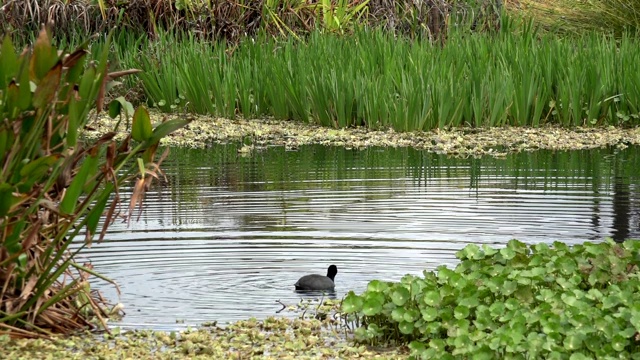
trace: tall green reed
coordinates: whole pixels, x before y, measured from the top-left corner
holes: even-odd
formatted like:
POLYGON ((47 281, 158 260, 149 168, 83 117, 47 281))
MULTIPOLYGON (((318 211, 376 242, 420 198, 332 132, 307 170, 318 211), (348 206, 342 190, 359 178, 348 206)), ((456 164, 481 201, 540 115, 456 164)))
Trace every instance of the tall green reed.
POLYGON ((616 40, 602 35, 590 34, 578 38, 564 39, 538 33, 531 25, 518 28, 518 33, 506 31, 491 35, 452 30, 446 45, 442 47, 426 41, 412 40, 379 31, 361 31, 351 36, 312 33, 304 42, 297 39, 275 40, 266 36, 247 40, 232 49, 221 43, 209 43, 190 37, 178 41, 170 35, 162 35, 158 43, 141 44, 142 57, 128 56, 129 47, 120 48, 124 65, 143 68, 147 75, 141 79, 151 103, 184 98, 190 111, 228 117, 240 115, 246 118, 266 116, 315 123, 331 127, 366 126, 373 128, 391 127, 398 131, 423 130, 453 126, 500 126, 504 125, 537 126, 549 123, 565 126, 640 123, 640 73, 635 70, 640 56, 637 51, 638 40, 630 35, 616 40))

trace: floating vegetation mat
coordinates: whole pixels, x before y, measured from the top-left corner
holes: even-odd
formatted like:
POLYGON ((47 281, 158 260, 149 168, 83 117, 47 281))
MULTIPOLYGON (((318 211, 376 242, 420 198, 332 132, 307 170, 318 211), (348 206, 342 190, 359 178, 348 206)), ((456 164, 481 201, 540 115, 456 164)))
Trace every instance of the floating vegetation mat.
MULTIPOLYGON (((201 148, 213 143, 240 141, 246 145, 239 151, 247 154, 267 146, 283 146, 294 151, 300 145, 318 144, 332 146, 343 146, 349 148, 364 148, 374 146, 410 147, 461 157, 489 155, 499 157, 509 153, 542 149, 559 150, 574 150, 614 146, 623 147, 640 144, 640 128, 598 127, 578 127, 571 129, 549 126, 537 128, 521 127, 467 128, 456 128, 448 130, 435 130, 428 132, 396 132, 392 130, 380 131, 369 130, 365 128, 349 128, 337 129, 315 126, 292 121, 282 121, 270 119, 251 120, 214 118, 189 114, 180 116, 194 119, 189 125, 162 140, 163 145, 201 148)), ((99 116, 85 132, 86 136, 97 137, 113 129, 118 121, 104 114, 99 116)), ((179 116, 151 112, 156 123, 179 116)), ((124 120, 120 130, 124 130, 124 120)))
MULTIPOLYGON (((408 348, 375 348, 354 344, 347 335, 348 331, 336 317, 321 314, 333 313, 341 301, 325 302, 320 306, 313 305, 311 309, 302 311, 299 318, 273 317, 261 321, 252 319, 236 322, 221 328, 215 324, 204 325, 196 330, 190 330, 178 333, 146 330, 129 331, 120 333, 117 328, 109 335, 98 337, 92 334, 81 334, 70 338, 12 340, 0 337, 0 346, 3 350, 3 359, 390 359, 407 358, 408 348)), ((307 303, 289 310, 300 311, 312 303, 307 303)))

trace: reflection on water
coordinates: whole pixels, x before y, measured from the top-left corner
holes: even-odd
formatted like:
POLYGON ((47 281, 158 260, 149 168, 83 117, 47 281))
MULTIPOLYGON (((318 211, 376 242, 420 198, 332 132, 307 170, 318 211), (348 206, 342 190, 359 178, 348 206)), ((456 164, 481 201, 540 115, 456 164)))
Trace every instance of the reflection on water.
MULTIPOLYGON (((235 144, 200 150, 174 149, 164 166, 168 181, 157 185, 149 193, 139 221, 128 226, 117 222, 111 227, 104 242, 84 252, 97 270, 119 282, 127 312, 122 326, 169 329, 216 320, 223 323, 253 316, 260 318, 275 314, 282 307, 277 301, 293 305, 301 299, 292 286, 301 275, 326 272, 328 264, 337 264, 340 270, 336 278, 336 295, 339 299, 349 290, 363 291, 370 279, 399 280, 405 273, 417 274, 442 264, 455 265, 455 252, 469 243, 486 243, 501 246, 514 237, 527 242, 567 242, 600 241, 609 235, 618 239, 640 237, 639 148, 567 152, 539 152, 513 155, 503 159, 454 159, 409 149, 369 149, 361 151, 317 146, 302 147, 294 153, 273 147, 247 158, 238 156, 235 144)), ((116 300, 115 290, 105 284, 104 293, 116 300)))

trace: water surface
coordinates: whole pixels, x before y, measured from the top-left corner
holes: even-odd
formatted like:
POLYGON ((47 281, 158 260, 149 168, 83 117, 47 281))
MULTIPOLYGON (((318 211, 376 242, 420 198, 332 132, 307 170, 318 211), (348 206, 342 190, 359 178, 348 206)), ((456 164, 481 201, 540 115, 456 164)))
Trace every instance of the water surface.
MULTIPOLYGON (((127 314, 121 326, 172 330, 209 321, 227 322, 251 317, 266 318, 282 308, 275 300, 295 305, 301 299, 292 286, 302 274, 325 273, 329 264, 337 264, 336 294, 339 298, 349 290, 363 291, 370 279, 398 280, 405 274, 419 274, 443 264, 455 266, 455 252, 470 243, 504 246, 513 237, 529 243, 560 241, 571 244, 605 239, 640 238, 639 148, 562 152, 543 151, 512 155, 506 158, 456 159, 406 148, 357 150, 309 145, 292 152, 276 146, 248 157, 238 156, 236 144, 202 150, 174 149, 163 166, 168 180, 151 188, 138 222, 112 224, 104 242, 84 251, 97 270, 119 282, 127 314)), ((112 286, 99 285, 110 298, 117 299, 112 286)))

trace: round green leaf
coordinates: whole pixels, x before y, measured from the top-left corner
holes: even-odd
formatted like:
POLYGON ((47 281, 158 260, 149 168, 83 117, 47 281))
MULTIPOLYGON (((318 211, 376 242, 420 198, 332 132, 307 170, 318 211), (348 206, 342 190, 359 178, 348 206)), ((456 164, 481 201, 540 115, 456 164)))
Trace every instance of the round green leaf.
POLYGON ((399 322, 403 321, 404 319, 405 309, 402 307, 397 307, 391 312, 391 316, 394 321, 399 322))
POLYGON ((441 300, 440 293, 437 291, 428 291, 424 294, 423 299, 424 303, 429 306, 433 306, 434 307, 440 305, 441 300))
POLYGON ((484 255, 481 251, 479 246, 475 244, 469 244, 466 246, 461 250, 457 252, 456 253, 456 257, 461 260, 470 259, 475 259, 479 254, 483 257, 484 255))
POLYGON ((457 319, 464 319, 468 317, 470 313, 469 308, 465 306, 463 306, 459 305, 455 307, 454 312, 454 317, 457 319))
POLYGON ((420 310, 422 315, 422 318, 426 321, 431 322, 429 321, 434 321, 438 316, 438 310, 432 307, 425 307, 420 310))
POLYGON ((399 329, 401 333, 406 334, 412 334, 414 329, 414 325, 412 322, 402 321, 398 326, 399 329))
POLYGON ((512 259, 516 256, 516 252, 513 250, 509 248, 502 248, 500 251, 500 253, 504 259, 508 260, 512 259))
POLYGON ((440 339, 433 339, 428 343, 429 347, 441 352, 445 351, 446 349, 446 343, 444 340, 440 339))
POLYGON ((422 352, 426 350, 426 344, 420 341, 414 340, 415 341, 411 341, 408 346, 411 350, 412 352, 420 354, 422 352))
POLYGON ((359 341, 365 341, 369 339, 369 335, 365 327, 358 327, 354 332, 355 339, 359 341))
POLYGON ((420 312, 416 309, 409 309, 404 312, 404 316, 403 317, 405 321, 410 322, 416 322, 420 317, 420 312))
POLYGON ((373 280, 372 282, 371 280, 367 286, 367 291, 374 292, 381 292, 385 291, 388 287, 388 286, 387 282, 385 282, 377 280, 373 280))
POLYGON ((410 298, 410 294, 409 290, 402 286, 397 286, 399 287, 396 287, 391 296, 392 300, 395 305, 400 306, 404 305, 409 299, 410 298))
POLYGON ((482 247, 482 251, 484 252, 485 256, 492 256, 499 252, 498 251, 498 250, 486 244, 483 244, 482 247))
POLYGON ((352 291, 350 291, 343 301, 342 306, 342 311, 347 314, 351 313, 355 313, 361 311, 363 306, 364 302, 363 298, 357 295, 352 291))
POLYGON ((365 301, 363 306, 362 311, 366 316, 372 316, 376 315, 380 313, 382 309, 382 303, 375 299, 367 299, 369 300, 365 301))
POLYGON ((618 334, 616 334, 613 338, 611 342, 611 346, 612 346, 614 350, 620 352, 624 350, 625 348, 629 343, 628 339, 627 339, 622 336, 618 334))
POLYGON ((570 351, 575 351, 581 348, 584 338, 584 336, 580 334, 570 334, 565 337, 564 344, 565 349, 569 350, 570 351))

